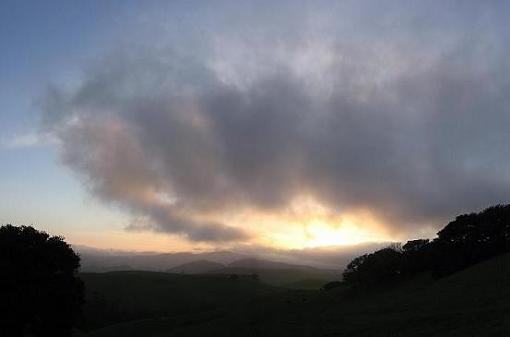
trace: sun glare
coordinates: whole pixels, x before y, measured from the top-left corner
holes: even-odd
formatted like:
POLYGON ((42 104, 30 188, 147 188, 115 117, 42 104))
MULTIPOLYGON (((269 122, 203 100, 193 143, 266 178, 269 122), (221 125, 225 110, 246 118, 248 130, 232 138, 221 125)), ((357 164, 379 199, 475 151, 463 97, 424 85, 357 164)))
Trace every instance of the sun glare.
POLYGON ((348 245, 353 245, 369 241, 377 240, 376 235, 360 228, 352 223, 345 221, 338 226, 334 226, 317 221, 312 221, 306 228, 306 234, 307 238, 304 246, 308 248, 322 247, 325 246, 348 245))
POLYGON ((298 249, 360 244, 366 242, 372 242, 393 241, 391 237, 380 222, 371 212, 364 210, 359 210, 355 212, 343 213, 330 209, 312 197, 306 196, 295 199, 286 211, 274 214, 262 213, 248 213, 245 218, 239 218, 237 223, 249 223, 254 227, 258 227, 259 242, 263 245, 267 245, 285 249, 298 249))

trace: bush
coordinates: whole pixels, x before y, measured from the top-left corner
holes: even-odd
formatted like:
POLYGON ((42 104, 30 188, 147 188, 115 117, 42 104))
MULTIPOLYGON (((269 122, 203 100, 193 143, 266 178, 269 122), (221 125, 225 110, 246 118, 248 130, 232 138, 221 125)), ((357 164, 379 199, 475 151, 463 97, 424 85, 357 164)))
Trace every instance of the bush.
POLYGON ((498 205, 486 209, 479 213, 461 215, 438 232, 438 237, 431 242, 427 239, 411 240, 402 246, 394 245, 370 254, 366 254, 356 258, 349 263, 343 275, 344 281, 354 286, 370 286, 391 284, 421 272, 429 272, 436 277, 443 277, 482 261, 495 256, 510 252, 510 205, 498 205))
POLYGON ((0 226, 0 269, 2 273, 0 280, 0 309, 2 313, 0 327, 0 336, 21 336, 28 334, 39 336, 67 336, 71 334, 73 324, 83 302, 83 284, 75 275, 79 267, 79 258, 61 237, 52 236, 28 226, 17 227, 10 225, 0 226))
POLYGON ((402 252, 391 247, 388 247, 375 252, 371 254, 365 254, 353 260, 347 267, 343 275, 344 281, 347 283, 358 286, 365 286, 382 285, 394 282, 396 280, 401 277, 403 263, 402 252))

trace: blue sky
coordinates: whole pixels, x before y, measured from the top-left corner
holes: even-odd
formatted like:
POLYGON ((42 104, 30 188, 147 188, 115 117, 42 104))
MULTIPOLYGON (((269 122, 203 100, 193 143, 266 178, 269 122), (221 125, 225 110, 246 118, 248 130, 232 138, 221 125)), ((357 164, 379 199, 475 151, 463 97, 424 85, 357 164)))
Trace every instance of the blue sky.
POLYGON ((37 125, 37 115, 33 107, 34 99, 43 93, 46 86, 53 81, 64 81, 75 72, 75 66, 95 53, 95 47, 100 43, 106 32, 111 32, 130 6, 127 1, 114 2, 60 1, 39 2, 35 1, 2 1, 0 5, 0 40, 3 46, 0 61, 2 72, 0 86, 2 110, 1 122, 10 128, 1 132, 21 132, 32 129, 37 125))
POLYGON ((77 75, 79 64, 94 55, 105 36, 105 32, 113 33, 123 16, 127 16, 134 7, 126 1, 93 2, 85 1, 1 1, 0 6, 0 42, 3 47, 0 56, 0 137, 2 144, 0 151, 0 185, 4 201, 0 205, 0 223, 34 224, 53 232, 68 234, 76 227, 92 225, 109 212, 100 206, 89 201, 86 193, 76 176, 60 164, 54 147, 45 140, 38 141, 35 136, 39 132, 41 116, 37 101, 45 92, 48 84, 70 81, 77 75), (79 220, 86 214, 89 221, 79 220))

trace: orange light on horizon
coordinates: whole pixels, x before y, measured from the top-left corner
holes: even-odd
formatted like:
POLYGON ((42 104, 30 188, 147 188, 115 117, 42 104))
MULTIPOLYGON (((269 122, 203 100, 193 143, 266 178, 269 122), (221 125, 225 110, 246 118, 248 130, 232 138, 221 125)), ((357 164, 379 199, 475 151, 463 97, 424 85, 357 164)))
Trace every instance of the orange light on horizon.
MULTIPOLYGON (((105 249, 114 249, 134 251, 152 251, 156 252, 195 251, 223 249, 234 249, 239 246, 250 245, 268 247, 279 249, 297 249, 316 248, 334 246, 350 246, 370 242, 378 242, 395 241, 391 234, 387 232, 385 226, 368 211, 362 210, 339 213, 328 208, 310 197, 297 198, 285 209, 278 211, 257 210, 250 208, 233 210, 216 214, 208 214, 196 215, 196 219, 202 221, 217 221, 233 227, 243 226, 252 236, 249 241, 217 242, 203 242, 191 241, 184 237, 174 234, 152 231, 150 226, 143 227, 139 230, 125 230, 120 223, 107 230, 85 228, 78 232, 69 233, 69 238, 73 243, 105 249)), ((133 221, 126 217, 121 222, 133 221)), ((165 195, 161 198, 170 198, 165 195)))

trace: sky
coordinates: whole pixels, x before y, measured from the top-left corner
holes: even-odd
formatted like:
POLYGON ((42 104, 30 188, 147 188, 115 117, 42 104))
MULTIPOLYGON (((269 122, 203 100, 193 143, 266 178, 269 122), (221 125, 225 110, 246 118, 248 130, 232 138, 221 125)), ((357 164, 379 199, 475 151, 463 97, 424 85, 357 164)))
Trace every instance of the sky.
POLYGON ((77 244, 103 248, 154 251, 172 251, 252 247, 274 249, 301 249, 431 237, 457 215, 510 201, 510 72, 508 54, 510 32, 505 18, 509 5, 501 1, 105 1, 1 1, 0 6, 0 142, 0 223, 30 224, 77 244))

